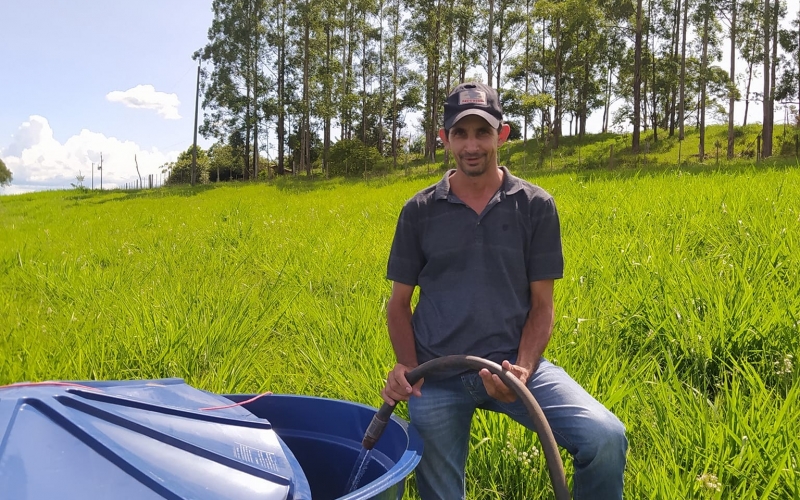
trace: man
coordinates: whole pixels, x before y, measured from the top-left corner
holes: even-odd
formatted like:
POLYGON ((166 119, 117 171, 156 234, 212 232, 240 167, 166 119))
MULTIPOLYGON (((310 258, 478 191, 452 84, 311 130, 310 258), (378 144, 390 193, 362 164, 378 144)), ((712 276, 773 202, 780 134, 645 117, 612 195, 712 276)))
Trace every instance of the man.
POLYGON ((565 373, 542 357, 551 335, 554 319, 553 282, 564 275, 559 221, 553 198, 542 189, 512 175, 497 163, 498 148, 508 137, 511 128, 502 122, 502 111, 496 91, 480 83, 467 83, 456 86, 447 99, 440 138, 454 157, 457 168, 446 173, 440 182, 417 193, 402 209, 390 253, 387 276, 393 283, 387 314, 389 335, 398 362, 388 375, 382 397, 390 404, 407 399, 411 422, 421 435, 426 449, 416 472, 418 490, 423 500, 465 498, 464 472, 473 413, 478 408, 505 413, 531 430, 535 430, 523 404, 498 378, 485 370, 432 377, 411 387, 405 376, 408 371, 430 359, 453 354, 472 354, 498 363, 528 386, 547 418, 557 442, 572 454, 575 467, 573 494, 576 499, 621 499, 627 447, 624 427, 619 420, 565 373), (412 313, 411 300, 415 286, 420 288, 418 305, 412 313))

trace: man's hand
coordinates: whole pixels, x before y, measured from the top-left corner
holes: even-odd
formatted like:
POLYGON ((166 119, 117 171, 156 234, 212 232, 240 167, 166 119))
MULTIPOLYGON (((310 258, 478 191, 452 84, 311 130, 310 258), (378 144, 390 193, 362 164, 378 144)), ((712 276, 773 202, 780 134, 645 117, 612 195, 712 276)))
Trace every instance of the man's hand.
POLYGON ((397 401, 407 401, 412 395, 417 397, 421 396, 420 388, 424 380, 418 381, 413 387, 407 382, 406 375, 412 368, 402 364, 397 363, 394 367, 388 374, 385 388, 381 391, 381 395, 385 402, 390 405, 394 406, 397 401))
MULTIPOLYGON (((486 368, 480 370, 479 374, 489 395, 499 401, 508 403, 513 402, 517 399, 516 393, 505 385, 497 375, 493 374, 486 368)), ((513 376, 517 378, 525 385, 535 369, 532 371, 521 366, 512 364, 508 360, 502 362, 502 368, 513 376)))

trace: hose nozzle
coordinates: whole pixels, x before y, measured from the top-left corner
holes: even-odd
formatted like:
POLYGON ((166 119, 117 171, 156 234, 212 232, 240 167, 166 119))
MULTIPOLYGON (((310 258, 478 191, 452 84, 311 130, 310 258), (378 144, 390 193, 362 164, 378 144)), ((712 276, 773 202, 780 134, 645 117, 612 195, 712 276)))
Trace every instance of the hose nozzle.
POLYGON ((394 407, 386 403, 384 403, 371 421, 366 431, 362 441, 362 447, 367 450, 371 450, 380 438, 384 431, 394 409, 394 407))

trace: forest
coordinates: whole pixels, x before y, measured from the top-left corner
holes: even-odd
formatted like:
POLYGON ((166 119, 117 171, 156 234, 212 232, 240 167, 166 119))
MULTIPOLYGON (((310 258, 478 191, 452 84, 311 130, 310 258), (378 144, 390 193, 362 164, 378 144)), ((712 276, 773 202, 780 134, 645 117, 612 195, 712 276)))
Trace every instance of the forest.
POLYGON ((747 117, 761 110, 760 158, 772 157, 775 110, 780 107, 793 125, 800 99, 798 13, 789 13, 781 0, 489 0, 487 4, 463 0, 215 0, 207 44, 192 55, 198 62, 198 79, 205 118, 198 130, 214 143, 207 153, 233 166, 223 177, 247 180, 318 169, 326 175, 340 175, 362 164, 364 172, 382 160, 396 168, 400 151, 417 151, 426 161, 435 162, 443 104, 449 90, 462 81, 481 80, 498 89, 514 139, 534 139, 549 150, 558 150, 564 136, 585 136, 590 115, 602 112, 601 133, 628 131, 633 153, 640 151, 643 132, 655 143, 666 137, 684 139, 685 127, 694 127, 701 136, 696 154, 702 161, 708 154, 704 132, 709 124, 728 124, 727 158, 733 158, 736 128, 748 126, 747 117))

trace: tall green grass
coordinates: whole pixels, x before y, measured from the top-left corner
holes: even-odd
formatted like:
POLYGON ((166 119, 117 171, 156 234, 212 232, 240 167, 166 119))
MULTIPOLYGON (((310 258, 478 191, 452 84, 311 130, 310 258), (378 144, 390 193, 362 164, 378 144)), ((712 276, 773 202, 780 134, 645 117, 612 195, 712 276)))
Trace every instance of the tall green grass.
MULTIPOLYGON (((424 176, 403 179, 377 179, 368 183, 336 181, 283 181, 267 185, 240 185, 133 192, 50 192, 0 198, 0 384, 26 380, 182 377, 195 386, 217 392, 255 393, 267 390, 332 397, 378 405, 380 387, 393 358, 385 327, 385 306, 391 287, 383 276, 396 218, 405 199, 437 178, 424 176)), ((561 217, 566 263, 565 277, 556 284, 557 322, 547 356, 560 365, 626 423, 631 444, 626 479, 627 498, 799 498, 800 410, 797 368, 800 329, 800 170, 757 168, 715 171, 679 170, 538 174, 529 167, 529 178, 555 195, 561 217)), ((468 498, 532 499, 551 496, 544 459, 535 437, 504 417, 480 412, 474 421, 468 471, 468 498)))

